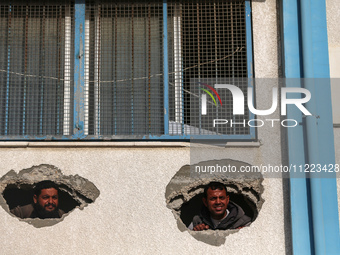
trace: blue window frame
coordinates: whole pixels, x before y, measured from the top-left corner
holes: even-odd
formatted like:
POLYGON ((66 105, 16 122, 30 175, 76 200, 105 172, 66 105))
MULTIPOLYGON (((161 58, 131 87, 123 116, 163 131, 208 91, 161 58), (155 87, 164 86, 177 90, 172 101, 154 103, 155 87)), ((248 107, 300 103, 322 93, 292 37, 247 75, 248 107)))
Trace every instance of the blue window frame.
POLYGON ((250 112, 241 117, 233 116, 230 95, 224 91, 216 91, 226 102, 223 108, 212 101, 215 96, 211 90, 201 85, 213 87, 217 83, 232 83, 238 85, 245 94, 248 86, 252 86, 248 78, 252 78, 252 50, 250 1, 238 0, 231 1, 207 0, 186 1, 172 0, 142 2, 94 0, 37 1, 4 1, 0 5, 0 140, 56 140, 79 139, 146 140, 219 139, 255 139, 255 128, 242 126, 211 128, 211 121, 215 118, 229 118, 238 123, 253 117, 250 112), (210 91, 213 97, 208 99, 207 116, 202 115, 202 95, 210 91))

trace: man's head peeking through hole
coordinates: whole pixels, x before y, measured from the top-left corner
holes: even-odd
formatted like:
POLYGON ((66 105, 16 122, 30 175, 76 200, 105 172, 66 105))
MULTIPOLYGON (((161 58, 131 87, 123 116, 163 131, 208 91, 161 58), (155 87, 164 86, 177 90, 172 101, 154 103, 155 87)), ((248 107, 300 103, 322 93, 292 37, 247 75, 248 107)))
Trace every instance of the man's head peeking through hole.
POLYGON ((204 190, 203 204, 205 205, 210 213, 211 218, 216 219, 214 220, 219 220, 225 217, 227 213, 227 208, 229 201, 229 196, 227 195, 225 186, 219 183, 210 183, 212 184, 206 186, 204 190))
POLYGON ((245 214, 242 208, 235 203, 229 200, 229 196, 227 193, 225 185, 221 183, 217 182, 212 182, 205 186, 204 195, 202 199, 203 205, 202 209, 199 215, 194 216, 192 221, 188 228, 195 231, 200 231, 210 229, 217 229, 222 230, 243 228, 241 227, 248 226, 251 222, 251 218, 246 215, 245 214))
POLYGON ((42 219, 51 218, 60 218, 65 213, 59 209, 59 188, 54 182, 47 180, 37 183, 34 188, 33 204, 22 206, 18 206, 11 210, 11 212, 18 217, 23 218, 38 218, 42 219))

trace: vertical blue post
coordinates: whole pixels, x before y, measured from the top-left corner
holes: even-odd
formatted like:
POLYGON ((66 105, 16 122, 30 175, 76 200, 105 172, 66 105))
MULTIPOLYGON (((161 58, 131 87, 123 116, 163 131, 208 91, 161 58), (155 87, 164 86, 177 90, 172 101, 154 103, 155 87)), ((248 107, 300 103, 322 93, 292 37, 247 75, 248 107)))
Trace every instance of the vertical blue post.
POLYGON ((84 64, 85 56, 84 58, 85 50, 84 48, 85 44, 85 0, 76 0, 75 5, 75 28, 74 57, 74 109, 73 132, 73 138, 77 138, 79 139, 84 137, 85 108, 84 103, 85 94, 84 87, 84 75, 85 71, 84 68, 84 64))
MULTIPOLYGON (((314 80, 314 62, 313 64, 314 54, 318 54, 313 48, 313 44, 312 31, 313 27, 311 13, 312 15, 311 0, 307 0, 303 1, 300 1, 300 11, 302 47, 302 62, 304 82, 304 87, 309 90, 312 96, 311 100, 306 103, 306 107, 312 114, 312 116, 306 116, 306 132, 307 144, 308 164, 316 165, 320 163, 319 158, 318 130, 317 125, 318 125, 317 116, 319 115, 317 111, 317 104, 318 96, 315 91, 314 80)), ((323 204, 321 186, 321 180, 311 175, 310 183, 311 191, 311 203, 313 227, 314 248, 316 254, 326 254, 325 239, 325 230, 323 222, 323 204)))
MULTIPOLYGON (((326 0, 311 0, 311 19, 313 30, 312 29, 313 51, 313 67, 315 92, 317 96, 317 110, 320 117, 317 125, 318 133, 319 161, 321 165, 335 165, 335 156, 332 113, 331 95, 330 80, 328 44, 326 10, 326 0)), ((339 222, 338 211, 337 190, 336 177, 335 173, 328 173, 327 178, 323 178, 319 179, 319 183, 321 192, 320 196, 322 201, 322 213, 323 217, 320 221, 324 229, 324 247, 323 254, 340 254, 340 243, 339 222)))
MULTIPOLYGON (((290 176, 290 196, 291 218, 291 223, 293 254, 312 254, 313 249, 312 228, 310 224, 310 216, 307 184, 307 180, 304 173, 301 174, 292 172, 290 176)), ((299 10, 297 0, 287 0, 281 2, 281 32, 283 39, 283 52, 284 76, 286 79, 286 87, 301 87, 300 78, 302 76, 301 69, 301 60, 299 28, 299 10)), ((288 147, 288 154, 289 164, 299 166, 299 165, 305 166, 305 147, 304 132, 302 124, 296 127, 287 129, 288 147)), ((302 113, 295 107, 287 106, 287 119, 296 119, 299 123, 303 123, 302 113)))
MULTIPOLYGON (((302 136, 304 133, 300 128, 288 129, 289 162, 295 164, 304 161, 304 150, 308 155, 308 164, 319 163, 323 167, 335 164, 334 138, 333 134, 329 74, 328 44, 325 0, 287 0, 282 2, 283 20, 282 24, 284 41, 285 77, 306 77, 305 87, 312 93, 312 105, 308 104, 307 108, 315 115, 306 121, 307 136, 305 137, 307 146, 303 146, 302 136), (300 34, 303 40, 300 41, 300 34), (300 8, 297 7, 300 2, 300 8), (302 135, 298 135, 299 131, 302 135)), ((340 241, 338 212, 337 191, 335 175, 327 173, 327 178, 297 179, 291 178, 291 206, 293 249, 293 254, 340 254, 340 241), (309 228, 310 250, 308 250, 307 238, 308 233, 305 228, 307 217, 312 218, 309 228), (310 196, 304 191, 308 181, 310 185, 310 196), (308 209, 309 204, 311 209, 310 216, 308 209)), ((297 119, 293 110, 288 109, 289 118, 297 119)), ((288 80, 287 84, 292 84, 288 80)))
MULTIPOLYGON (((246 23, 246 41, 247 61, 247 68, 248 76, 247 74, 248 80, 248 87, 253 87, 253 61, 252 40, 252 36, 251 15, 251 9, 250 2, 251 1, 247 0, 245 2, 245 7, 246 15, 245 19, 246 23)), ((250 133, 251 139, 255 139, 256 137, 256 132, 255 127, 250 127, 250 133)), ((249 119, 254 119, 255 117, 253 113, 249 111, 249 119)), ((255 93, 253 93, 253 97, 254 97, 255 97, 255 93)), ((254 98, 253 98, 253 102, 255 102, 254 98)))
POLYGON ((163 0, 163 71, 164 97, 164 135, 168 135, 169 133, 169 85, 168 81, 169 77, 168 70, 168 40, 167 33, 168 35, 167 22, 167 0, 163 0))

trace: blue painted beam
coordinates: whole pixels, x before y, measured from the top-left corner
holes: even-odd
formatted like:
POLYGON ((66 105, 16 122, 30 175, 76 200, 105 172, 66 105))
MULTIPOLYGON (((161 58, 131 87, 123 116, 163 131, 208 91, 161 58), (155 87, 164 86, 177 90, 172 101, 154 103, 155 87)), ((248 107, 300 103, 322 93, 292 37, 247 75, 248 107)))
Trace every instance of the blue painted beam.
MULTIPOLYGON (((291 173, 290 178, 290 196, 291 218, 292 242, 293 254, 312 254, 313 246, 312 235, 312 230, 309 222, 310 216, 308 200, 307 180, 304 173, 291 173)), ((299 26, 299 11, 297 0, 281 1, 281 32, 283 39, 283 58, 284 76, 286 79, 286 87, 301 87, 300 79, 301 75, 301 63, 300 59, 301 55, 300 49, 299 26)), ((287 129, 288 156, 289 164, 298 165, 305 165, 305 146, 302 114, 295 106, 287 106, 287 118, 296 120, 302 124, 294 128, 287 129)))
MULTIPOLYGON (((304 87, 310 91, 312 98, 306 104, 307 109, 312 113, 312 116, 306 116, 306 132, 307 144, 308 164, 312 164, 316 165, 320 163, 319 158, 318 127, 318 121, 316 117, 320 115, 317 111, 317 100, 319 100, 316 93, 314 83, 314 64, 313 60, 316 53, 313 48, 313 44, 312 31, 313 27, 312 20, 312 15, 311 0, 304 0, 300 2, 301 37, 302 57, 303 76, 304 78, 304 87)), ((321 182, 319 178, 317 178, 311 174, 310 184, 311 190, 311 199, 312 217, 313 227, 314 249, 316 254, 325 254, 326 250, 325 243, 325 230, 323 222, 323 206, 321 182)))
MULTIPOLYGON (((253 44, 252 39, 252 35, 251 14, 251 7, 250 2, 251 1, 247 0, 245 2, 245 8, 246 18, 245 16, 246 24, 246 37, 247 49, 246 47, 247 55, 247 65, 248 79, 249 79, 248 83, 248 87, 253 87, 254 78, 253 73, 253 50, 252 46, 253 44)), ((254 127, 250 127, 250 134, 252 137, 256 137, 256 128, 254 127)), ((251 112, 249 112, 249 119, 254 119, 257 117, 251 112)), ((253 92, 253 97, 254 97, 256 96, 254 94, 253 92)), ((253 99, 253 102, 255 102, 254 98, 253 99)))
MULTIPOLYGON (((282 2, 282 15, 283 19, 282 26, 284 42, 283 49, 285 77, 307 77, 303 82, 312 95, 312 99, 307 106, 314 116, 306 119, 306 143, 308 147, 304 148, 301 138, 304 134, 303 130, 295 129, 288 129, 289 162, 292 163, 304 160, 301 151, 308 152, 308 164, 317 163, 323 165, 333 165, 335 161, 334 140, 332 122, 330 87, 329 80, 319 78, 329 78, 328 46, 327 37, 326 9, 324 0, 290 0, 282 2)), ((307 179, 291 179, 291 206, 293 249, 293 254, 340 254, 340 246, 337 193, 335 174, 330 173, 323 179, 317 178, 307 179), (309 231, 301 229, 302 225, 299 219, 306 221, 310 214, 307 209, 310 204, 313 218, 309 231), (310 185, 310 197, 306 189, 310 185)), ((288 109, 288 115, 294 117, 294 109, 288 109)), ((287 81, 288 87, 291 82, 287 81)))
POLYGON ((84 58, 85 50, 84 48, 85 44, 85 0, 76 0, 75 5, 75 27, 74 56, 74 107, 73 130, 73 138, 78 139, 84 138, 85 108, 84 100, 85 96, 84 85, 84 76, 85 72, 84 65, 85 56, 84 58))
MULTIPOLYGON (((326 10, 326 4, 325 0, 311 0, 311 7, 312 11, 311 15, 313 31, 312 29, 313 53, 314 82, 316 95, 318 100, 317 105, 317 109, 319 116, 317 130, 318 128, 319 159, 321 165, 335 165, 335 154, 333 128, 330 81, 329 78, 330 73, 329 68, 329 61, 326 10)), ((340 237, 339 228, 338 205, 337 196, 336 173, 328 173, 328 178, 324 178, 320 179, 322 205, 323 213, 323 219, 319 221, 323 224, 324 230, 324 235, 325 249, 324 254, 340 254, 340 237)))
POLYGON ((168 72, 169 74, 168 67, 168 40, 167 33, 168 35, 167 22, 167 18, 168 20, 167 13, 167 0, 163 0, 163 78, 164 94, 163 92, 164 98, 164 134, 167 135, 169 134, 169 77, 168 72))

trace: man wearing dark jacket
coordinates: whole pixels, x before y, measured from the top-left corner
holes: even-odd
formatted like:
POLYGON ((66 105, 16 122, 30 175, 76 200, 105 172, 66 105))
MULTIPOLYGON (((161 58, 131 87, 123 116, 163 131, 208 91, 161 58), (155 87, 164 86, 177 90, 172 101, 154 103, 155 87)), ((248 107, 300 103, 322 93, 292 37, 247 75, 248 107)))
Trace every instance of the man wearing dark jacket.
POLYGON ((48 218, 60 218, 65 213, 59 209, 58 204, 59 206, 59 198, 58 194, 59 190, 57 185, 53 181, 45 180, 47 181, 42 181, 36 184, 34 191, 33 202, 35 203, 22 206, 18 206, 11 210, 11 213, 20 218, 39 218, 43 219, 48 218))
POLYGON ((205 187, 203 201, 204 206, 201 211, 200 215, 195 215, 192 222, 188 228, 195 231, 200 231, 208 229, 217 229, 222 230, 243 228, 241 227, 247 226, 251 223, 251 219, 244 212, 242 208, 235 203, 229 200, 229 196, 227 195, 225 186, 221 183, 216 182, 212 182, 205 187))

